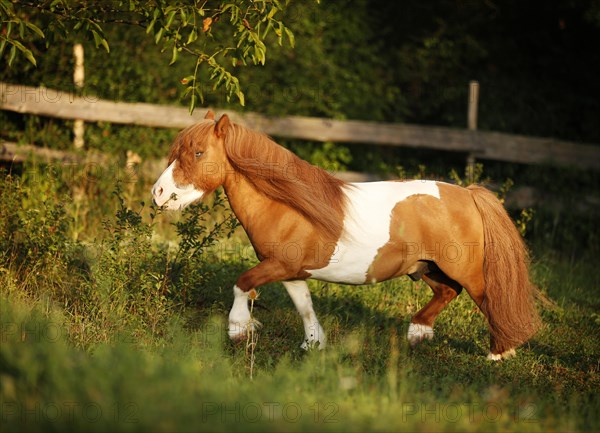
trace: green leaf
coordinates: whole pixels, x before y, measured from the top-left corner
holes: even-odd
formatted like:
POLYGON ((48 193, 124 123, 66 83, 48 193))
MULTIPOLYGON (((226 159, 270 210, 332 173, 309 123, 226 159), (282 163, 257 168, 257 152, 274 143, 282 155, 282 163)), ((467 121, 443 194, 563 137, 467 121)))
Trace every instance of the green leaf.
POLYGON ((159 7, 155 8, 153 13, 153 17, 151 21, 146 30, 146 34, 148 34, 152 31, 154 27, 156 22, 161 15, 162 13, 162 11, 159 7))
POLYGON ((8 62, 9 67, 11 67, 16 55, 16 46, 14 45, 12 45, 9 55, 8 62))
POLYGON ((197 40, 198 35, 196 29, 197 28, 192 28, 192 29, 187 40, 186 45, 188 45, 196 40, 197 40))
POLYGON ((91 31, 93 35, 96 47, 98 47, 101 45, 104 47, 107 52, 111 52, 110 51, 107 40, 103 37, 95 30, 91 30, 91 31))
POLYGON ((103 31, 102 27, 97 23, 90 19, 87 19, 88 24, 96 28, 97 32, 101 34, 103 31))
POLYGON ((193 86, 194 91, 191 98, 190 105, 190 111, 189 109, 190 114, 192 114, 194 110, 199 99, 201 104, 205 103, 204 102, 204 98, 202 93, 200 89, 199 88, 194 86, 194 88, 193 86))
POLYGON ((283 23, 279 21, 278 24, 278 28, 275 29, 275 32, 278 37, 278 44, 281 46, 283 42, 283 27, 284 29, 283 23))
POLYGON ((100 46, 102 38, 98 33, 97 31, 93 30, 91 30, 95 42, 96 48, 100 46))
POLYGON ((172 23, 174 19, 176 12, 176 10, 172 10, 169 15, 167 19, 167 22, 165 26, 168 29, 172 23))
POLYGON ((157 45, 160 40, 161 39, 164 28, 162 26, 157 33, 155 37, 155 42, 157 45))
POLYGON ((101 41, 102 46, 104 47, 107 53, 110 53, 110 49, 107 40, 103 38, 101 41))
POLYGON ((226 72, 223 68, 220 73, 218 78, 217 78, 215 83, 213 87, 213 90, 216 90, 223 80, 225 76, 226 72))
POLYGON ((261 46, 257 45, 254 48, 254 56, 255 58, 254 63, 256 64, 260 64, 264 66, 266 58, 265 52, 261 46))
POLYGON ((245 106, 245 97, 243 92, 238 88, 238 89, 235 93, 238 98, 239 101, 241 106, 245 106))
POLYGON ((45 38, 45 35, 41 29, 32 23, 28 22, 26 22, 26 26, 35 33, 42 38, 45 38))
POLYGON ((155 16, 148 25, 146 29, 146 34, 150 34, 152 31, 156 22, 157 18, 155 16))
MULTIPOLYGON (((9 41, 12 45, 13 43, 13 48, 17 48, 27 59, 29 61, 35 66, 37 67, 36 61, 31 51, 21 44, 19 41, 13 40, 14 41, 9 41)), ((9 67, 11 62, 9 60, 9 67)))
POLYGON ((293 33, 289 28, 285 27, 284 29, 289 40, 290 45, 293 49, 295 46, 295 38, 293 33))
POLYGON ((22 52, 24 54, 28 61, 37 67, 36 59, 35 58, 30 50, 26 49, 22 52))
POLYGON ((193 112, 195 107, 196 102, 196 98, 195 93, 193 93, 191 99, 189 109, 189 113, 190 115, 194 113, 193 112))
POLYGON ((269 20, 266 27, 264 32, 263 33, 262 37, 264 40, 272 29, 273 29, 272 20, 269 20))
POLYGON ((175 63, 177 59, 178 51, 177 46, 175 43, 173 46, 172 53, 172 57, 170 62, 169 65, 171 65, 175 63))

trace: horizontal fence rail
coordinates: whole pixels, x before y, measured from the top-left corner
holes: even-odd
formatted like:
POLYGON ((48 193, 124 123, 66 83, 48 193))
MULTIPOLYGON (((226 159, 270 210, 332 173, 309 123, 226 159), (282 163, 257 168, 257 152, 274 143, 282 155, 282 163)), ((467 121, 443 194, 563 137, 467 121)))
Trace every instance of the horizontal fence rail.
MULTIPOLYGON (((39 161, 51 164, 56 173, 64 171, 68 173, 85 173, 85 170, 91 170, 91 176, 107 173, 114 175, 121 175, 120 179, 125 182, 136 181, 141 178, 150 183, 154 182, 167 166, 167 158, 145 160, 138 162, 121 161, 116 157, 96 152, 67 151, 47 149, 37 146, 20 144, 9 142, 0 142, 0 161, 23 162, 33 156, 39 161)), ((521 209, 531 207, 537 207, 542 205, 546 208, 557 212, 567 209, 561 197, 529 186, 520 186, 508 191, 504 205, 509 209, 521 209)), ((370 173, 342 171, 330 173, 346 182, 367 182, 399 179, 393 176, 382 176, 370 173)), ((569 212, 580 214, 586 213, 600 205, 600 197, 596 195, 586 195, 585 199, 579 202, 576 208, 568 207, 569 212)), ((491 188, 497 190, 500 185, 496 185, 491 188)))
MULTIPOLYGON (((276 137, 345 143, 358 143, 389 146, 402 146, 468 153, 478 159, 502 161, 529 164, 548 164, 600 170, 600 146, 552 139, 493 132, 442 127, 349 120, 345 121, 299 116, 269 117, 255 113, 241 113, 226 111, 234 122, 276 137)), ((186 108, 142 103, 115 102, 84 95, 80 96, 47 88, 16 85, 0 82, 0 109, 16 112, 66 119, 79 119, 89 122, 106 122, 154 127, 181 129, 202 119, 205 114, 204 110, 197 110, 191 116, 186 108)))

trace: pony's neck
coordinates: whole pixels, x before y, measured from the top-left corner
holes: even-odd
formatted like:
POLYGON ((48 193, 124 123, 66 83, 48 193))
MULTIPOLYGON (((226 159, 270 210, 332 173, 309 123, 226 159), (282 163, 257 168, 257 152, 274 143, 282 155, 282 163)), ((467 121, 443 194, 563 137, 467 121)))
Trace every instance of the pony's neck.
POLYGON ((238 172, 231 171, 226 177, 223 186, 225 193, 227 196, 232 210, 248 235, 252 238, 253 227, 256 227, 268 212, 269 207, 273 205, 274 201, 263 194, 259 193, 247 178, 238 172))

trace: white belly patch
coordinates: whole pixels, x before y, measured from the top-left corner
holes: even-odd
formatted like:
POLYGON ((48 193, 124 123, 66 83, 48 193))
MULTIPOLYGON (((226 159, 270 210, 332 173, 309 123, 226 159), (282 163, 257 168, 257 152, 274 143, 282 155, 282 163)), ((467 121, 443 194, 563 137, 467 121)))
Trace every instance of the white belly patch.
POLYGON ((403 182, 384 182, 354 183, 345 192, 348 198, 346 215, 344 222, 344 230, 335 250, 328 263, 324 268, 306 271, 311 274, 311 278, 332 282, 351 284, 362 284, 367 283, 367 273, 380 248, 390 240, 390 226, 392 211, 397 203, 413 195, 426 194, 440 199, 439 189, 436 181, 415 180, 403 182))

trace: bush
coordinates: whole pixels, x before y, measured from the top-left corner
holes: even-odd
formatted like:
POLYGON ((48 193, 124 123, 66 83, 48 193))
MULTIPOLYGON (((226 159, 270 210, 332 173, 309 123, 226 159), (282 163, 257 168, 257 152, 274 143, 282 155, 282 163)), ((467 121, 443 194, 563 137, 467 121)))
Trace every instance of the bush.
POLYGON ((212 208, 221 211, 209 213, 209 207, 202 203, 188 207, 174 226, 179 242, 170 245, 154 240, 156 208, 138 202, 135 210, 128 206, 122 183, 117 183, 111 200, 101 203, 88 196, 83 205, 100 207, 95 212, 110 212, 116 208, 114 217, 105 216, 102 231, 92 240, 74 240, 75 219, 68 215, 81 204, 67 195, 70 186, 61 175, 48 176, 48 166, 39 165, 26 171, 22 178, 2 173, 0 180, 0 198, 3 204, 0 210, 0 267, 12 283, 9 292, 35 300, 46 299, 65 308, 72 340, 78 345, 85 347, 100 341, 108 342, 119 337, 121 330, 126 329, 138 338, 157 335, 175 311, 195 299, 211 272, 205 261, 210 261, 208 250, 223 237, 231 236, 238 222, 226 207, 222 196, 217 193, 212 208))

